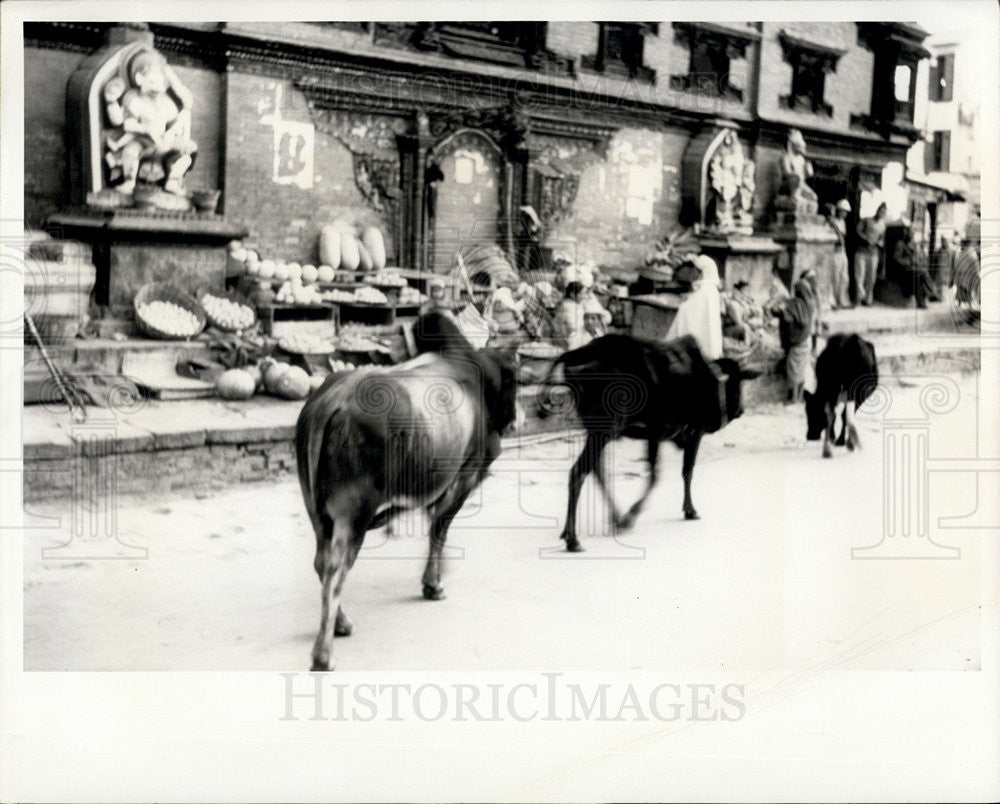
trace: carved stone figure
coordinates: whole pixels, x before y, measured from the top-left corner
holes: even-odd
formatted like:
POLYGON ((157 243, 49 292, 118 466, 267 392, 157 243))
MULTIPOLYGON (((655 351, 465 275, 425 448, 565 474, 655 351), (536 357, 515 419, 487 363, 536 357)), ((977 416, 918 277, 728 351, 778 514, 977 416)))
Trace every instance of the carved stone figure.
POLYGON ((727 131, 709 159, 708 168, 709 189, 711 196, 707 204, 704 224, 708 229, 723 233, 738 231, 747 232, 752 231, 752 216, 747 215, 752 209, 753 194, 755 187, 755 167, 753 162, 744 155, 743 147, 734 131, 727 131))
POLYGON ((813 174, 813 167, 806 156, 806 145, 802 132, 793 128, 789 133, 785 152, 780 163, 782 178, 778 195, 787 199, 784 205, 799 212, 815 215, 817 210, 817 195, 806 182, 813 174))
POLYGON ((160 53, 151 49, 142 49, 135 53, 120 72, 109 78, 101 90, 108 127, 104 134, 104 159, 108 169, 108 181, 119 193, 129 196, 134 194, 140 182, 156 187, 173 196, 185 197, 183 179, 193 165, 198 146, 190 136, 193 96, 181 82, 160 53))

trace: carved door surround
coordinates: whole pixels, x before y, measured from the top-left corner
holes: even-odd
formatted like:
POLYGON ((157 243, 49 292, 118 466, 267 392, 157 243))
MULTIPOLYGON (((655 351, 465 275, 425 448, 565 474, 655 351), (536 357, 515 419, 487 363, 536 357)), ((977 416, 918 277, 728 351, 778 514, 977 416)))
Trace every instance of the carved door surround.
POLYGON ((416 107, 398 98, 392 103, 369 101, 318 82, 299 80, 293 86, 305 94, 317 129, 325 129, 324 115, 332 110, 366 112, 392 117, 400 124, 394 135, 395 146, 371 148, 359 143, 344 142, 352 154, 355 182, 369 206, 393 220, 399 266, 427 269, 428 238, 434 223, 433 184, 439 170, 434 162, 442 144, 459 132, 473 132, 486 138, 498 150, 500 211, 497 229, 498 245, 510 254, 516 254, 520 206, 533 205, 546 229, 566 217, 575 198, 581 172, 590 159, 604 158, 610 139, 620 124, 603 122, 593 116, 542 107, 526 109, 514 94, 503 103, 475 108, 447 106, 416 107), (559 159, 558 152, 578 155, 571 159, 559 159))
POLYGON ((433 231, 435 215, 434 182, 438 176, 437 157, 454 137, 471 134, 481 136, 495 148, 499 157, 499 190, 500 212, 496 230, 498 245, 512 256, 518 253, 520 206, 532 205, 546 230, 560 221, 570 212, 578 188, 582 163, 579 159, 572 164, 553 158, 552 140, 565 142, 567 151, 589 153, 595 158, 603 156, 615 127, 591 124, 575 125, 552 121, 519 112, 506 105, 482 110, 463 110, 439 115, 415 114, 414 133, 398 137, 401 157, 401 231, 411 233, 399 250, 408 265, 425 269, 429 234, 433 231))

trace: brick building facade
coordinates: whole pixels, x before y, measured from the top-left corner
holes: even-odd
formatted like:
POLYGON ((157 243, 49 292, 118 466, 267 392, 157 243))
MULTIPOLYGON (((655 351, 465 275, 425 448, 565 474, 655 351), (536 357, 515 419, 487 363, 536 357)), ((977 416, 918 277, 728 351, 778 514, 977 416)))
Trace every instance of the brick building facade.
MULTIPOLYGON (((519 206, 533 204, 545 226, 545 245, 599 265, 637 267, 650 244, 684 221, 683 161, 690 142, 722 121, 734 128, 758 167, 753 228, 766 232, 789 128, 802 130, 815 168, 813 184, 821 203, 848 197, 855 209, 862 191, 879 185, 885 165, 902 162, 917 133, 912 124, 916 68, 926 31, 904 23, 696 23, 600 23, 566 21, 543 23, 150 23, 155 43, 195 98, 192 130, 200 149, 187 186, 222 189, 221 212, 249 228, 251 242, 263 255, 314 263, 320 227, 340 217, 380 226, 386 233, 390 264, 427 267, 459 242, 490 239, 517 251, 519 206)), ((42 226, 51 214, 77 204, 64 88, 82 61, 101 47, 112 23, 26 23, 25 28, 25 213, 28 226, 42 226)))

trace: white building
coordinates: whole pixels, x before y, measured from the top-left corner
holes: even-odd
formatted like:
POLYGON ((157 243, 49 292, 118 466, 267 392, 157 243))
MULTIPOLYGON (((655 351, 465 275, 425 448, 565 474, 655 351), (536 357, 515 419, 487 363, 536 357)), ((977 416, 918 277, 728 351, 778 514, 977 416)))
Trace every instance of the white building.
POLYGON ((908 152, 904 185, 906 189, 906 215, 914 222, 917 235, 937 246, 942 236, 949 237, 956 231, 963 233, 969 221, 978 211, 980 203, 980 96, 983 89, 981 78, 983 74, 981 38, 983 32, 966 29, 933 34, 925 43, 933 58, 919 64, 913 122, 924 134, 908 152))

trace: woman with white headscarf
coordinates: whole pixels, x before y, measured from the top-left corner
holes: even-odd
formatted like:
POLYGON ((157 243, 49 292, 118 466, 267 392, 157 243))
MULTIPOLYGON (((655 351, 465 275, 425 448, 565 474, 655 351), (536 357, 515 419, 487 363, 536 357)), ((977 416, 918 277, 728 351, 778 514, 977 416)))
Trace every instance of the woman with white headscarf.
POLYGON ((720 292, 720 279, 715 261, 705 255, 696 255, 691 260, 691 264, 701 272, 700 278, 692 283, 693 291, 681 304, 675 317, 669 328, 666 336, 668 340, 688 335, 695 338, 704 357, 708 360, 716 360, 723 356, 723 343, 720 292))

